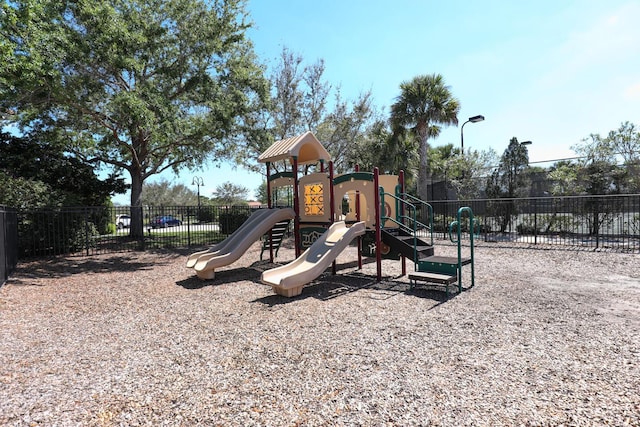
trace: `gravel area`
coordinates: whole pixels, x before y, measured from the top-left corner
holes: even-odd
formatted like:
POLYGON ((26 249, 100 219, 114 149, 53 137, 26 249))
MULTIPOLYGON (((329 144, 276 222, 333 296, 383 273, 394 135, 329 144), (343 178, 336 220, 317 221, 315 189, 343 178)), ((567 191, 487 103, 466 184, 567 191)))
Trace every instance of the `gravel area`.
MULTIPOLYGON (((384 261, 384 280, 376 283, 374 262, 357 271, 353 247, 340 256, 338 275, 326 273, 293 299, 281 298, 259 282, 260 272, 272 265, 258 261, 258 243, 236 263, 218 271, 214 280, 201 282, 185 265, 187 252, 132 253, 81 258, 61 258, 23 263, 0 292, 0 425, 18 426, 205 425, 244 426, 401 426, 424 425, 461 426, 564 425, 569 426, 640 425, 640 255, 562 250, 504 249, 485 244, 476 248, 476 286, 447 300, 442 292, 421 288, 411 291, 397 261, 384 261)), ((454 248, 440 243, 436 248, 437 255, 454 255, 454 248)), ((292 260, 291 248, 282 248, 278 261, 292 260)))

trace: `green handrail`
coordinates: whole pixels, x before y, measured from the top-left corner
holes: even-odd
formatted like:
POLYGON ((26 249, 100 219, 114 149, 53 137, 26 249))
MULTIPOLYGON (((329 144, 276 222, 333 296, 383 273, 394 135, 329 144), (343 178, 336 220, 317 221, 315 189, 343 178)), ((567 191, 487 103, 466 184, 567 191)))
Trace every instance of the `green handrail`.
MULTIPOLYGON (((430 238, 430 244, 433 245, 433 207, 428 203, 410 194, 406 193, 401 193, 398 188, 395 195, 403 202, 411 204, 417 208, 418 205, 426 207, 428 214, 428 225, 421 222, 417 220, 417 224, 429 230, 430 238)), ((400 210, 397 207, 396 211, 399 215, 400 210)))
POLYGON ((474 239, 475 229, 473 212, 470 207, 462 207, 458 209, 457 216, 457 220, 450 223, 448 231, 450 241, 457 244, 458 264, 458 291, 462 292, 462 251, 461 242, 462 234, 461 219, 464 212, 468 213, 469 219, 470 250, 471 272, 471 288, 475 285, 474 251, 474 239), (452 230, 455 226, 457 229, 457 238, 455 241, 452 235, 452 230))
POLYGON ((414 204, 409 203, 390 193, 385 192, 381 186, 379 189, 381 210, 380 208, 381 215, 380 222, 383 225, 388 220, 398 225, 402 229, 412 234, 413 240, 413 256, 414 264, 417 263, 417 224, 419 223, 416 219, 416 208, 414 204), (396 201, 396 218, 389 217, 385 215, 385 196, 389 196, 396 201), (413 216, 409 217, 405 215, 400 215, 398 207, 400 202, 405 204, 407 208, 413 212, 413 216), (413 227, 409 227, 404 223, 404 219, 410 219, 413 227))

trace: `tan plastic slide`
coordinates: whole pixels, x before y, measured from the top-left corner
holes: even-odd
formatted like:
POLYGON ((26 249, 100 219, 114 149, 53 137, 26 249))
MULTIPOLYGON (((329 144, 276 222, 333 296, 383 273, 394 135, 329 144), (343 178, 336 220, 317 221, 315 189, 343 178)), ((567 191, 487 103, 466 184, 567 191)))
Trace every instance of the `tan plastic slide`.
POLYGON ((348 228, 343 220, 335 223, 299 257, 291 263, 263 272, 261 278, 262 282, 271 286, 277 294, 289 297, 300 295, 304 286, 322 274, 355 237, 363 235, 366 229, 365 222, 361 221, 348 228))
POLYGON ((272 209, 263 209, 259 210, 250 216, 241 227, 222 242, 206 251, 195 253, 190 256, 187 262, 187 266, 192 266, 196 272, 197 276, 202 279, 208 280, 215 278, 215 269, 232 263, 239 259, 253 243, 266 233, 278 222, 288 219, 292 219, 296 216, 294 210, 290 208, 276 208, 272 209))
POLYGON ((241 235, 246 233, 246 227, 253 227, 255 223, 263 220, 263 218, 271 213, 269 209, 258 209, 250 215, 250 217, 235 231, 224 240, 212 246, 208 250, 193 253, 188 257, 186 266, 190 268, 194 267, 199 258, 204 255, 212 256, 222 251, 228 245, 237 239, 241 235))

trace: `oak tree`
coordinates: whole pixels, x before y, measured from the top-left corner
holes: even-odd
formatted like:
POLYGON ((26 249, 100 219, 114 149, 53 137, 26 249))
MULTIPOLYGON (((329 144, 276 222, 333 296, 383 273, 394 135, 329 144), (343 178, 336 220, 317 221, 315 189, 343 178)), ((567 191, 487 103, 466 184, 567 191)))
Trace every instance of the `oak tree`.
POLYGON ((16 0, 2 4, 0 16, 0 55, 4 61, 0 66, 0 112, 34 133, 54 130, 68 151, 97 167, 106 166, 116 171, 126 171, 131 179, 132 235, 142 236, 142 188, 146 179, 167 169, 196 168, 208 160, 216 161, 232 154, 233 144, 249 124, 245 119, 262 107, 268 93, 268 86, 245 33, 250 25, 243 0, 70 0, 63 2, 52 0, 16 0))

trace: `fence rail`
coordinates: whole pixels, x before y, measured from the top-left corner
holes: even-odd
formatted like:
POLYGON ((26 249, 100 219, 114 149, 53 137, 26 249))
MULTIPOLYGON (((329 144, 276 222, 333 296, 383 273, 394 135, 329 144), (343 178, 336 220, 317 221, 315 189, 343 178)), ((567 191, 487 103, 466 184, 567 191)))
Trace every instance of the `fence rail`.
MULTIPOLYGON (((132 213, 130 207, 96 208, 89 207, 45 209, 16 212, 18 250, 17 254, 20 259, 39 256, 71 255, 78 256, 159 248, 178 248, 201 247, 221 241, 238 227, 252 212, 247 206, 222 207, 202 206, 176 206, 172 207, 143 207, 144 236, 132 238, 126 217, 132 213)), ((537 246, 548 245, 576 249, 608 249, 614 251, 640 253, 640 195, 554 197, 510 199, 492 199, 457 201, 432 201, 434 238, 446 238, 448 225, 455 219, 457 210, 462 206, 471 206, 475 217, 477 241, 496 242, 506 245, 537 246)), ((426 208, 417 213, 419 223, 430 224, 426 208)))
POLYGON ((18 257, 18 241, 17 210, 0 206, 0 286, 4 285, 9 276, 14 270, 17 265, 18 257))
POLYGON ((131 207, 89 207, 42 209, 18 212, 19 254, 20 258, 63 255, 84 256, 114 252, 167 248, 201 247, 221 241, 247 219, 251 212, 250 208, 246 206, 223 207, 203 206, 175 206, 171 207, 142 207, 143 229, 143 236, 135 237, 131 235, 131 207))
POLYGON ((578 196, 506 199, 491 199, 460 201, 431 201, 434 212, 434 230, 438 237, 444 237, 448 224, 455 219, 455 214, 460 206, 470 206, 473 210, 477 225, 476 231, 485 242, 496 242, 513 245, 558 245, 580 249, 608 249, 616 251, 640 253, 640 195, 578 196))

